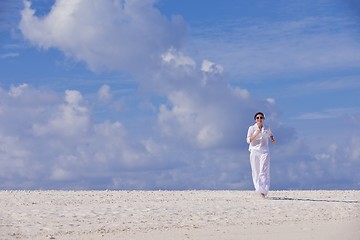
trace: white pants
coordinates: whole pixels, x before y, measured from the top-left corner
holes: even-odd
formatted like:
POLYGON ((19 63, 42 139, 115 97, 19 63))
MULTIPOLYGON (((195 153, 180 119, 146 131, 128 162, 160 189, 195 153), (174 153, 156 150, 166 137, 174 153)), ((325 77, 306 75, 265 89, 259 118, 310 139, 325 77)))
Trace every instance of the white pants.
POLYGON ((269 152, 264 152, 253 150, 251 150, 250 155, 250 161, 252 170, 252 174, 253 182, 255 189, 255 191, 260 193, 267 194, 269 190, 270 186, 270 157, 269 152))

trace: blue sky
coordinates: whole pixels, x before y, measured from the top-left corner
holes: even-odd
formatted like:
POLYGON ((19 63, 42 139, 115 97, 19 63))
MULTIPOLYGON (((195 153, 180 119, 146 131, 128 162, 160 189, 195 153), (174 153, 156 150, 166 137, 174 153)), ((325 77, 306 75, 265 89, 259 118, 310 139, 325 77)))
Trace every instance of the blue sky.
POLYGON ((246 134, 255 112, 263 110, 278 142, 271 147, 271 189, 360 189, 360 131, 358 125, 360 110, 360 5, 353 0, 271 1, 260 0, 252 1, 233 0, 213 1, 197 0, 93 1, 36 0, 32 1, 1 1, 0 9, 0 189, 225 189, 252 190, 246 134))

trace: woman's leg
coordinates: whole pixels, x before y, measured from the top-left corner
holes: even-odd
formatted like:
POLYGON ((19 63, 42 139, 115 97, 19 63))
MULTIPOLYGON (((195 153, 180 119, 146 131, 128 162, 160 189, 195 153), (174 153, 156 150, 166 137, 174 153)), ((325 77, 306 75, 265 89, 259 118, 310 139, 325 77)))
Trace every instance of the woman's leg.
POLYGON ((270 188, 270 156, 268 152, 264 153, 262 153, 259 160, 259 175, 258 179, 259 183, 259 192, 265 194, 265 196, 268 192, 270 188))
POLYGON ((253 150, 250 153, 250 161, 252 172, 252 176, 254 187, 256 192, 259 192, 259 180, 260 162, 260 156, 258 152, 253 150))

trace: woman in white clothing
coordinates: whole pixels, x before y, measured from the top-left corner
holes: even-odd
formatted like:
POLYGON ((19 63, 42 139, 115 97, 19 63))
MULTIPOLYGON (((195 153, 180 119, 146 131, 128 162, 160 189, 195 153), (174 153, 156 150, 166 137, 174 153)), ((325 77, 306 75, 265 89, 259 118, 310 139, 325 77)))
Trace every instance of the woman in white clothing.
POLYGON ((270 187, 270 157, 269 152, 268 139, 270 138, 273 144, 276 142, 270 128, 266 125, 264 125, 265 115, 261 112, 259 112, 254 115, 255 124, 249 127, 247 135, 247 143, 249 144, 250 158, 252 173, 253 182, 256 192, 260 193, 262 197, 266 197, 270 187))

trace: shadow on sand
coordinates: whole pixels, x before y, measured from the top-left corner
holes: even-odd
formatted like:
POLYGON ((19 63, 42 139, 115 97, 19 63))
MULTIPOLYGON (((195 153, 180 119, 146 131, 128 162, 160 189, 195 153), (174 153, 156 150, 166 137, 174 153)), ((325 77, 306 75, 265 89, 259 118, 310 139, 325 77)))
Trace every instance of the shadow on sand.
POLYGON ((270 197, 267 199, 271 200, 275 200, 290 201, 303 201, 316 202, 320 202, 337 203, 349 203, 356 204, 360 203, 360 201, 352 200, 332 200, 318 199, 300 198, 282 197, 270 197))

